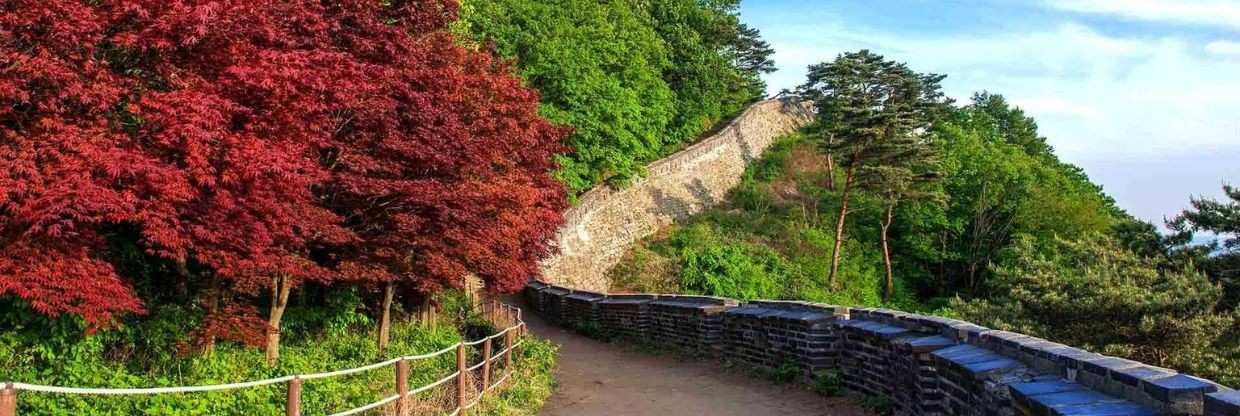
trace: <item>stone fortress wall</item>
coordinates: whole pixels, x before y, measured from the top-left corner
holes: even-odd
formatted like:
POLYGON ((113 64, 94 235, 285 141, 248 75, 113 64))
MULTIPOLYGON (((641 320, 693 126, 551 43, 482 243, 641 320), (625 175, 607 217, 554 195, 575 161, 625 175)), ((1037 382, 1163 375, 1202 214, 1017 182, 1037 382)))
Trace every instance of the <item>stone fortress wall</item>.
POLYGON ((610 294, 577 290, 532 280, 523 291, 528 308, 553 323, 576 329, 588 328, 605 337, 641 341, 742 365, 781 372, 795 369, 807 383, 822 373, 835 373, 846 392, 888 399, 896 415, 1179 415, 1240 416, 1240 392, 1210 381, 1134 361, 1098 354, 1026 335, 981 327, 964 321, 882 309, 854 308, 790 301, 740 301, 713 297, 642 294, 610 294))
POLYGON ((577 205, 565 213, 566 223, 561 229, 557 240, 558 254, 544 261, 542 269, 544 279, 550 282, 583 289, 606 291, 610 284, 606 275, 634 243, 666 226, 700 212, 724 200, 728 192, 739 184, 749 162, 757 158, 778 138, 804 127, 814 119, 810 104, 793 98, 778 98, 760 102, 753 105, 715 134, 683 150, 648 166, 646 175, 623 189, 600 186, 584 194, 577 205))

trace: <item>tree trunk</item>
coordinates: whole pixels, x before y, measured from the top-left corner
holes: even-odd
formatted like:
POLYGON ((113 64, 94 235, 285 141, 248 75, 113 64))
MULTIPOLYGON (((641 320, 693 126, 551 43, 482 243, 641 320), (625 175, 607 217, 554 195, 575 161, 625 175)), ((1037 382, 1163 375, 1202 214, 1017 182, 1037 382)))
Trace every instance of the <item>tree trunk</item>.
POLYGON ((939 260, 939 272, 937 278, 938 288, 946 288, 946 269, 947 247, 947 231, 946 229, 941 232, 941 250, 939 260))
POLYGON ((835 190, 834 172, 834 168, 833 157, 829 152, 826 156, 826 168, 827 180, 825 185, 827 189, 833 191, 835 190))
MULTIPOLYGON (((219 313, 220 295, 220 290, 218 286, 218 277, 213 273, 208 273, 206 294, 204 300, 204 309, 208 319, 214 319, 215 315, 219 313)), ((212 355, 215 349, 216 341, 214 334, 207 334, 202 346, 202 353, 206 356, 212 355)))
POLYGON ((889 249, 888 238, 888 231, 893 219, 893 212, 894 204, 890 204, 887 208, 886 218, 885 222, 881 224, 881 238, 886 274, 884 297, 884 301, 890 301, 894 290, 892 263, 889 249))
POLYGON ((189 293, 190 272, 189 272, 186 259, 182 258, 175 261, 175 267, 177 272, 174 291, 179 300, 188 299, 189 293))
POLYGON ((390 322, 391 306, 393 302, 394 294, 394 282, 388 282, 385 287, 384 292, 384 297, 382 305, 382 316, 380 321, 380 325, 378 337, 378 351, 380 356, 384 355, 388 346, 390 337, 390 322))
POLYGON ((436 317, 431 297, 429 295, 425 295, 422 299, 417 311, 418 319, 424 324, 434 328, 436 324, 436 317))
POLYGON ((266 359, 269 365, 273 366, 277 364, 279 358, 280 338, 280 322, 287 306, 289 297, 291 290, 291 280, 286 276, 276 276, 272 281, 270 315, 268 325, 268 331, 266 347, 266 359))
POLYGON ((837 220, 834 245, 832 255, 832 262, 828 280, 831 291, 838 289, 836 276, 837 274, 841 254, 845 223, 847 215, 850 194, 854 171, 850 168, 846 177, 841 196, 841 206, 837 220))

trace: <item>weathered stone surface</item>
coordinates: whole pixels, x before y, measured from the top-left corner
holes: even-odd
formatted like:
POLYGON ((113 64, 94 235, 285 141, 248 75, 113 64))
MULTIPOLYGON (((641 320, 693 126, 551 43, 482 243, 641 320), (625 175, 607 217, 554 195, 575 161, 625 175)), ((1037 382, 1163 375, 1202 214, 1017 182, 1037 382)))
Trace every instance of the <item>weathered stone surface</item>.
POLYGON ((1010 386, 1015 408, 1017 414, 1026 416, 1039 415, 1082 415, 1101 416, 1110 415, 1153 416, 1162 414, 1153 409, 1092 391, 1078 384, 1062 380, 1052 380, 1024 383, 1015 383, 1010 386))
POLYGON ((1240 391, 1232 390, 1230 391, 1208 394, 1205 398, 1205 416, 1240 416, 1240 391))
POLYGON ((724 353, 726 358, 759 368, 774 370, 787 366, 794 366, 808 379, 817 371, 837 367, 839 358, 836 330, 833 323, 847 315, 841 316, 841 308, 807 303, 759 301, 746 303, 740 307, 724 311, 724 353))
POLYGON ((651 326, 647 337, 654 343, 672 346, 681 350, 711 356, 717 355, 723 346, 723 312, 738 305, 738 301, 723 298, 686 296, 661 296, 650 303, 651 326))
POLYGON ((618 262, 633 243, 676 221, 684 219, 724 200, 728 191, 739 184, 748 162, 758 157, 779 137, 795 131, 811 122, 813 117, 808 104, 788 99, 774 99, 754 104, 718 133, 671 156, 648 166, 648 174, 619 191, 602 185, 581 196, 578 205, 566 212, 566 224, 561 228, 557 242, 559 253, 543 262, 543 279, 550 283, 576 289, 603 292, 611 288, 605 273, 618 262))
POLYGON ((600 330, 603 335, 609 337, 625 337, 633 339, 644 340, 650 328, 650 315, 649 310, 651 302, 657 299, 657 295, 647 295, 643 294, 631 295, 609 295, 598 303, 600 324, 600 330))
POLYGON ((598 303, 605 298, 605 295, 596 292, 580 291, 574 291, 564 297, 564 303, 565 311, 564 313, 565 325, 574 326, 579 326, 596 325, 599 319, 598 310, 598 303))

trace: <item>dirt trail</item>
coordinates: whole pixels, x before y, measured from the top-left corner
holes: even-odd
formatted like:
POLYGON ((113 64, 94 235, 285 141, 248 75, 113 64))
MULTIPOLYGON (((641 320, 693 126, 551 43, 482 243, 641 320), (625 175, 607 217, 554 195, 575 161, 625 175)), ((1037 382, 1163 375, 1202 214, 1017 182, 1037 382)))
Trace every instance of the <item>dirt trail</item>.
POLYGON ((673 356, 648 354, 593 340, 550 325, 537 316, 528 316, 526 320, 532 332, 561 346, 557 374, 558 388, 541 414, 552 416, 633 415, 677 416, 780 415, 866 415, 856 405, 843 398, 825 398, 797 387, 776 385, 768 381, 725 369, 715 362, 699 361, 682 361, 673 356))

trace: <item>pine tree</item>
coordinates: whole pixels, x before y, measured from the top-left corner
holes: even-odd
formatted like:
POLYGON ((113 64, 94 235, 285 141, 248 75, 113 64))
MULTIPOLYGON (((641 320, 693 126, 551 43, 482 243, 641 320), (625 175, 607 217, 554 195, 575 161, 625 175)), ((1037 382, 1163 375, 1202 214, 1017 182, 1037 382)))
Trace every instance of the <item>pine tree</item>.
POLYGON ((946 101, 940 91, 941 75, 915 73, 904 64, 888 60, 867 50, 840 55, 835 61, 811 66, 807 83, 800 87, 801 94, 815 101, 819 109, 818 124, 824 150, 839 157, 839 168, 845 170, 840 192, 840 210, 837 218, 831 268, 828 280, 831 287, 835 287, 850 198, 862 170, 865 176, 877 175, 878 169, 888 168, 896 161, 903 159, 909 147, 899 145, 929 128, 932 113, 946 101))
POLYGON ((885 216, 880 224, 882 249, 885 269, 884 300, 890 300, 894 291, 894 283, 892 263, 889 244, 889 231, 894 219, 894 209, 903 201, 924 200, 942 203, 944 195, 929 185, 941 177, 937 149, 922 135, 907 135, 876 145, 872 154, 876 155, 876 159, 882 160, 882 164, 871 166, 861 166, 857 172, 857 188, 868 190, 878 196, 885 210, 885 216))
POLYGON ((1190 199, 1191 208, 1185 210, 1177 216, 1167 221, 1167 225, 1173 232, 1168 238, 1168 242, 1175 257, 1191 260, 1207 275, 1223 284, 1226 292, 1223 304, 1233 308, 1240 308, 1240 266, 1240 235, 1240 189, 1225 183, 1222 188, 1226 197, 1221 201, 1210 198, 1196 197, 1190 199), (1202 231, 1212 233, 1219 239, 1205 245, 1192 245, 1193 233, 1202 231))

